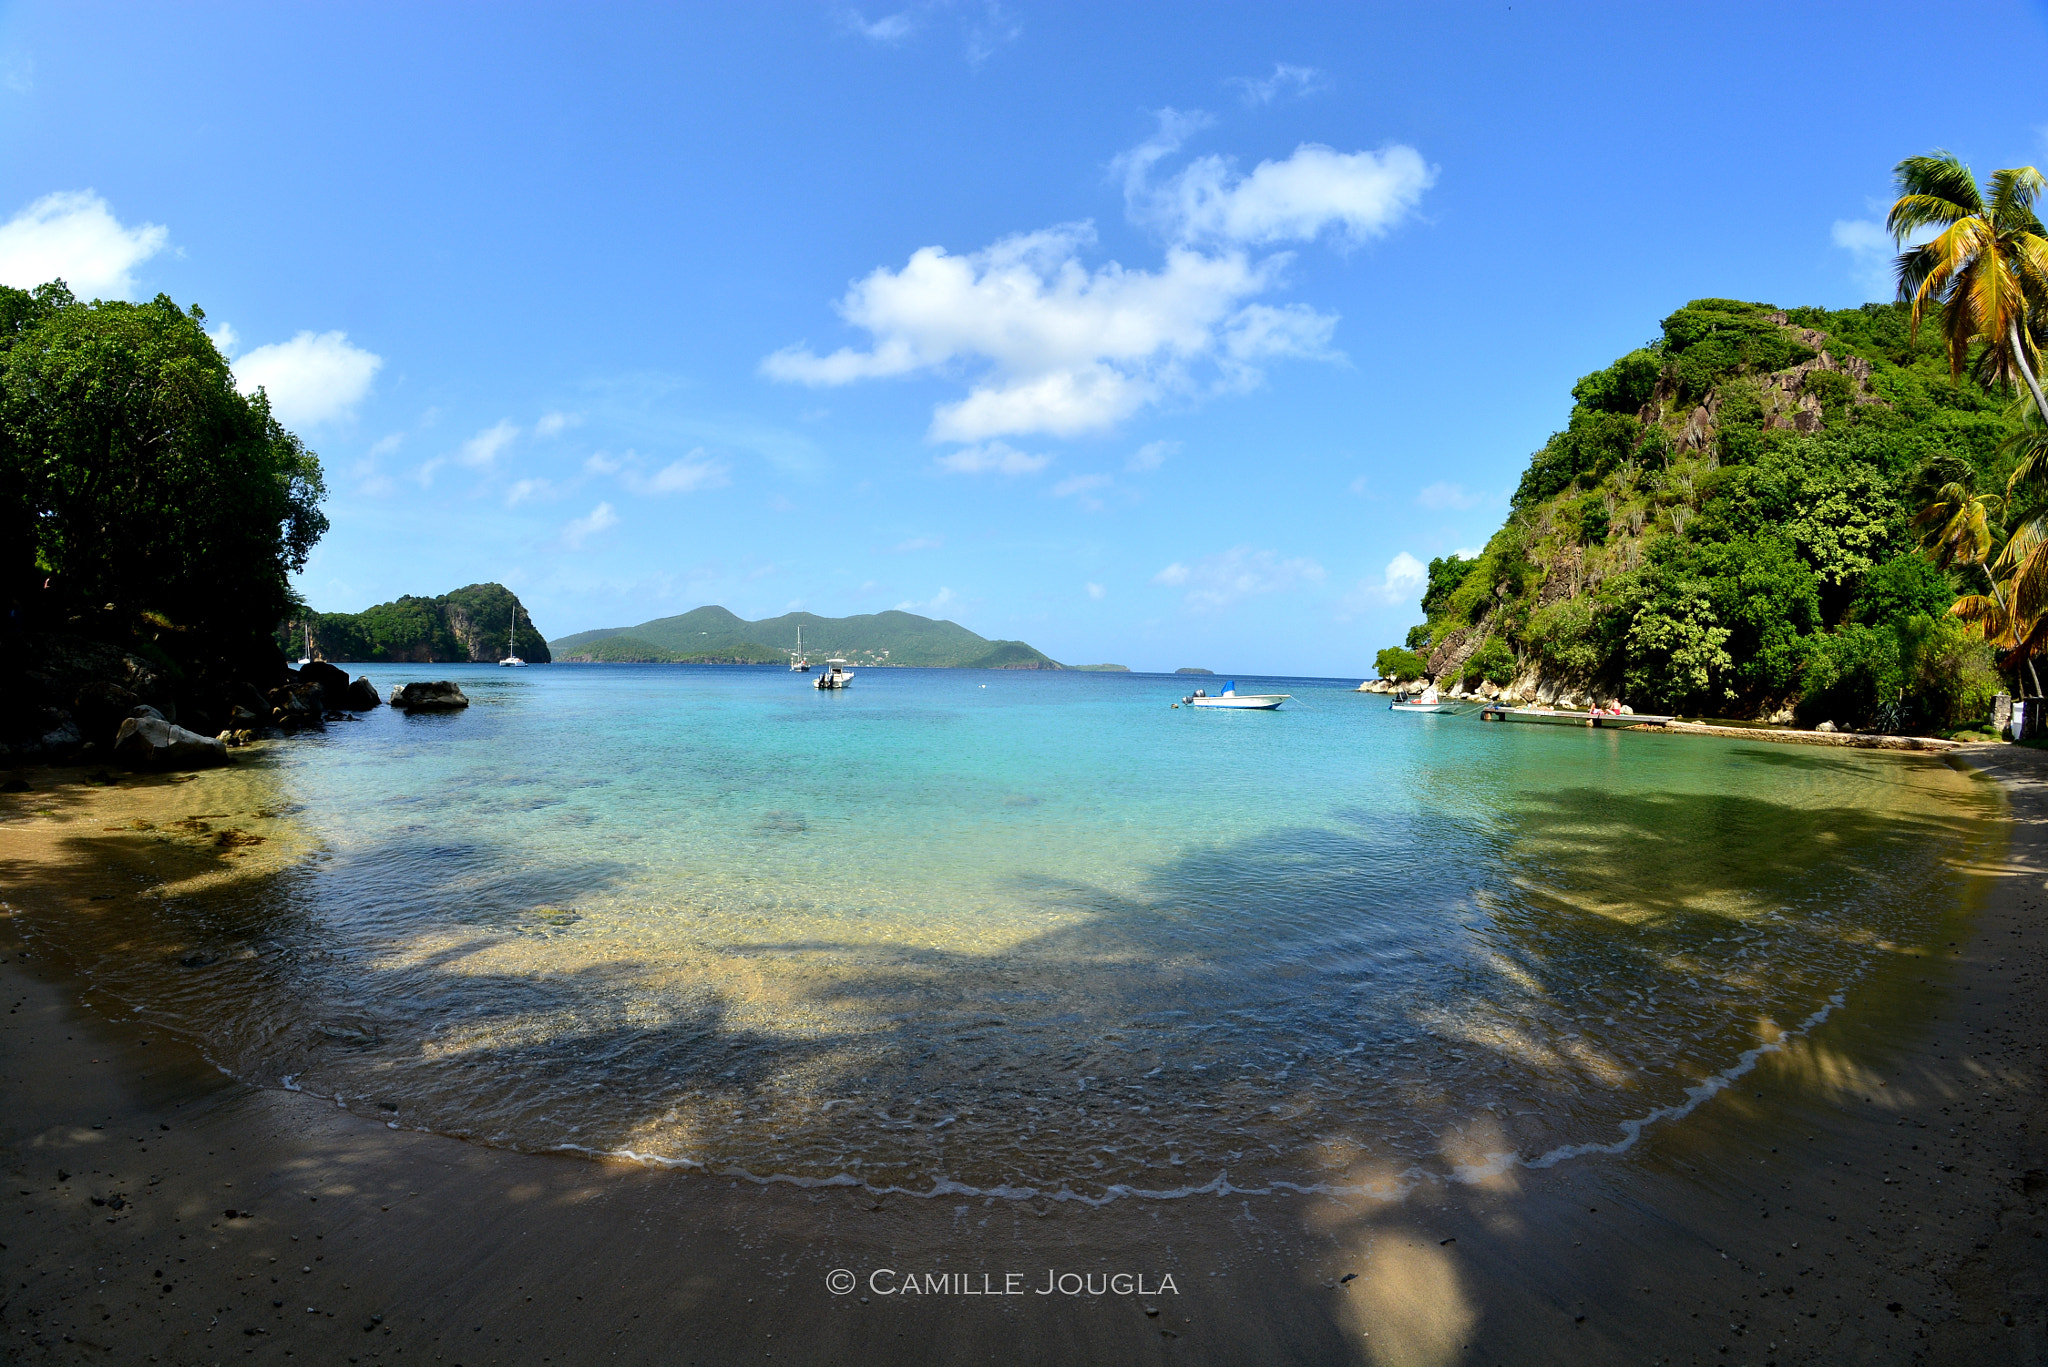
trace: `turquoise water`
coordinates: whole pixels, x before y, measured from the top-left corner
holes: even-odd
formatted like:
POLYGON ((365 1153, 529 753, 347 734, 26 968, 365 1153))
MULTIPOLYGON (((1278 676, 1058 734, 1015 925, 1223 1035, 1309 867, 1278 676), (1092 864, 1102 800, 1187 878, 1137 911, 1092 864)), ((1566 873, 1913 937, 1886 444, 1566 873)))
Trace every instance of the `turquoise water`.
MULTIPOLYGON (((1981 786, 1939 760, 1391 713, 1344 682, 1238 679, 1296 697, 1277 714, 1172 709, 1189 682, 1156 676, 866 669, 838 695, 781 670, 655 666, 439 667, 473 698, 465 713, 405 717, 384 708, 191 785, 207 816, 271 832, 277 867, 213 891, 167 892, 110 947, 74 946, 106 991, 200 1038, 221 1066, 260 1083, 301 1087, 388 1121, 521 1148, 590 1150, 765 1177, 909 1190, 1112 1195, 1291 1186, 1383 1189, 1625 1143, 1646 1117, 1676 1115, 1779 1036, 1844 1002, 1888 955, 1940 932, 1994 807, 1981 786)), ((369 666, 380 687, 423 673, 369 666)))

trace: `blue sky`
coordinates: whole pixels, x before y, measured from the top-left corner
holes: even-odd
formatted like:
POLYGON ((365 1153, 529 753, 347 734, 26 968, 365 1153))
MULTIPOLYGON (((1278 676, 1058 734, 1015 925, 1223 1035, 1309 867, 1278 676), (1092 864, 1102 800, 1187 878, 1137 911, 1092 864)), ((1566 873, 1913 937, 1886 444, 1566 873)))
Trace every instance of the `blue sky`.
POLYGON ((1529 452, 1566 419, 1571 382, 1648 338, 1676 305, 1706 295, 1843 306, 1886 295, 1880 221, 1895 160, 1941 146, 1988 170, 2048 159, 2040 13, 2022 4, 1974 9, 1966 79, 1945 105, 1925 7, 1721 5, 880 6, 102 6, 72 2, 0 9, 0 283, 64 274, 83 293, 201 303, 245 384, 261 383, 327 466, 333 527, 300 581, 309 602, 332 611, 493 578, 515 587, 549 637, 721 603, 742 615, 918 610, 1076 662, 1358 676, 1417 619, 1418 564, 1489 536, 1529 452))

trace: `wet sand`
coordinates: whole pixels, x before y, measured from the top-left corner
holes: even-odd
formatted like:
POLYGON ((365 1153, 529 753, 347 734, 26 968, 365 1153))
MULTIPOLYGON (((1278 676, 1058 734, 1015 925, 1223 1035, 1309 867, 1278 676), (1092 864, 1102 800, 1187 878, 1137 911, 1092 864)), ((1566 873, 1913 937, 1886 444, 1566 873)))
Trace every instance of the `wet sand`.
POLYGON ((1651 1129, 1633 1150, 1416 1194, 1399 1203, 1239 1196, 1109 1204, 874 1198, 854 1188, 811 1190, 497 1150, 386 1127, 301 1094, 257 1088, 219 1075, 191 1045, 98 1005, 68 968, 22 940, 17 918, 91 914, 94 900, 135 895, 138 867, 247 854, 214 835, 206 850, 104 831, 95 814, 138 795, 176 809, 175 784, 133 779, 108 792, 77 773, 32 772, 36 792, 0 797, 0 938, 7 1012, 0 1019, 0 1134, 8 1185, 0 1212, 0 1357, 20 1363, 1179 1363, 2048 1363, 2048 1096, 2048 927, 2048 755, 1998 745, 1969 752, 2009 793, 2011 850, 1985 872, 1982 904, 1953 913, 1953 947, 1927 956, 1903 950, 1810 1037, 1795 1040, 1681 1123, 1651 1129), (835 1295, 834 1271, 853 1273, 854 1290, 835 1295))

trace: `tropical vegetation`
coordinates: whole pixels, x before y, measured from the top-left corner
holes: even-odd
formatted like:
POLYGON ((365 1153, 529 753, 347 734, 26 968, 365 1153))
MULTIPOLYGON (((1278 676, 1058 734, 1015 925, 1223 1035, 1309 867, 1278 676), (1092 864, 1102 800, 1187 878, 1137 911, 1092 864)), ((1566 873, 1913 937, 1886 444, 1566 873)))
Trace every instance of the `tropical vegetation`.
POLYGON ((473 584, 433 598, 406 596, 351 614, 306 612, 285 623, 279 633, 279 645, 295 658, 306 642, 308 627, 315 657, 333 662, 496 662, 510 653, 535 664, 551 662, 549 648, 516 595, 501 584, 473 584))
POLYGON ((1476 557, 1432 562, 1419 624, 1401 649, 1380 652, 1381 674, 1398 677, 1412 651, 1441 685, 1628 700, 1640 709, 1936 731, 1979 723, 2000 688, 2037 693, 2034 657, 2048 638, 2048 433, 2038 387, 2040 345, 2048 336, 2048 241, 2033 208, 2043 180, 2031 167, 1995 172, 1983 190, 1956 158, 1939 153, 1900 162, 1889 228, 1901 239, 1899 302, 1837 311, 1700 298, 1671 313, 1652 340, 1576 383, 1568 422, 1530 458, 1503 526, 1476 557))
POLYGON ((319 459, 273 417, 263 392, 244 395, 204 328, 205 314, 160 295, 146 302, 81 301, 59 280, 28 291, 0 286, 0 573, 8 606, 0 655, 0 743, 35 747, 44 733, 64 737, 80 683, 89 679, 143 692, 166 709, 181 698, 194 719, 223 713, 222 689, 230 683, 272 685, 282 673, 269 633, 295 605, 290 581, 329 524, 320 509, 324 486, 319 459))

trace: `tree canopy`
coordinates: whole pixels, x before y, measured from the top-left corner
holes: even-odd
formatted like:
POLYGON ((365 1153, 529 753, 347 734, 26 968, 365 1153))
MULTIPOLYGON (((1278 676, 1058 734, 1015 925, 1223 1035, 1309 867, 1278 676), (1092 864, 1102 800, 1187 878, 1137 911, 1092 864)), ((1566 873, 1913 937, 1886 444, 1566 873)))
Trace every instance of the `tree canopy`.
POLYGON ((329 525, 319 506, 325 490, 318 458, 272 417, 265 395, 238 393, 229 367, 203 329, 204 314, 161 295, 147 302, 78 301, 60 280, 28 292, 0 286, 0 566, 14 608, 48 624, 156 619, 162 625, 216 639, 265 635, 294 605, 289 580, 329 525))

